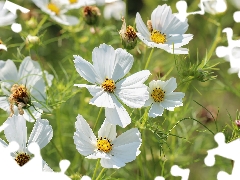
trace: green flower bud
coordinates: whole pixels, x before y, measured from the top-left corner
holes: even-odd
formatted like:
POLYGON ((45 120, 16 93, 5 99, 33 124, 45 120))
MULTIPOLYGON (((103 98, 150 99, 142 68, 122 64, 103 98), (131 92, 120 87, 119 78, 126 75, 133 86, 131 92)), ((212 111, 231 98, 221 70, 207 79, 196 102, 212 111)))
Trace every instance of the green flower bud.
POLYGON ((83 15, 85 22, 89 25, 94 25, 98 23, 99 19, 99 18, 101 15, 101 13, 98 7, 94 6, 85 6, 83 10, 83 15))
POLYGON ((135 29, 131 26, 130 25, 126 27, 126 23, 124 18, 123 17, 123 22, 121 30, 119 32, 121 39, 123 47, 130 50, 134 48, 136 46, 137 42, 137 37, 135 29))

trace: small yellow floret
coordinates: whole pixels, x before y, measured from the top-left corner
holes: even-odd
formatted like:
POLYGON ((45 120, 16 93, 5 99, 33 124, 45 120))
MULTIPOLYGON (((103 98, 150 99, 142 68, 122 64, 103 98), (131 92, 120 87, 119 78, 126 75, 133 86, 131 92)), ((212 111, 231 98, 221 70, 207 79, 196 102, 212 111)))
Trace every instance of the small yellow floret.
POLYGON ((151 40, 156 43, 159 44, 159 43, 163 44, 167 41, 166 36, 165 34, 160 32, 157 30, 153 30, 151 33, 151 40))
POLYGON ((69 0, 70 4, 73 4, 78 2, 78 0, 69 0))
POLYGON ((60 10, 55 4, 51 3, 48 4, 48 9, 55 13, 57 15, 59 15, 60 11, 60 10))
POLYGON ((152 91, 151 96, 155 102, 162 102, 164 100, 165 92, 166 91, 164 91, 160 88, 156 88, 152 91))
POLYGON ((105 138, 100 137, 102 138, 98 139, 97 140, 97 147, 99 151, 102 151, 106 153, 110 152, 112 149, 113 144, 110 143, 110 140, 105 137, 105 138))

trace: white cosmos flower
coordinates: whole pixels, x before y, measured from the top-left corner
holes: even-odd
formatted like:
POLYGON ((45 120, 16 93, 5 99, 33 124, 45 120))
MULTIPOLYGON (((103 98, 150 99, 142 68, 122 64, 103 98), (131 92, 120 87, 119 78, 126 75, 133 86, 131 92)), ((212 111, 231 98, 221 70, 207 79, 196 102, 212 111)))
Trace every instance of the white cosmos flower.
POLYGON ((188 49, 184 48, 179 48, 182 46, 188 44, 191 39, 193 38, 193 34, 183 34, 187 31, 188 27, 187 19, 183 22, 178 19, 172 12, 171 8, 165 4, 161 6, 160 5, 155 9, 154 10, 151 15, 151 21, 147 22, 148 27, 145 25, 139 13, 136 14, 136 20, 137 36, 148 46, 153 48, 154 47, 160 48, 170 53, 179 54, 188 54, 188 49))
MULTIPOLYGON (((28 56, 21 62, 18 72, 16 66, 11 60, 4 61, 0 60, 0 71, 1 89, 5 96, 0 96, 0 108, 12 114, 17 112, 23 116, 27 120, 31 122, 35 121, 34 116, 37 120, 37 118, 41 117, 41 113, 48 110, 46 106, 46 92, 45 94, 46 89, 42 71, 40 66, 38 62, 34 61, 28 56)), ((45 76, 49 86, 51 86, 51 81, 52 83, 53 76, 45 72, 45 76)))
POLYGON ((131 121, 127 111, 119 101, 119 98, 123 103, 132 108, 139 108, 143 106, 145 102, 148 98, 147 86, 143 84, 151 73, 147 69, 136 73, 126 78, 122 79, 129 71, 133 64, 133 56, 126 51, 120 48, 114 50, 113 47, 102 43, 99 47, 94 48, 92 53, 92 57, 93 65, 88 62, 81 57, 76 55, 74 55, 75 60, 74 61, 77 72, 85 79, 95 85, 78 84, 74 84, 74 86, 82 87, 86 87, 90 93, 93 97, 90 101, 90 103, 99 107, 105 107, 106 120, 113 124, 123 127, 127 126, 131 121))
MULTIPOLYGON (((14 141, 18 143, 19 147, 18 151, 14 153, 11 154, 12 156, 20 166, 22 166, 26 163, 32 158, 32 154, 29 152, 28 147, 32 142, 36 142, 39 146, 41 150, 44 147, 49 143, 53 136, 53 132, 52 128, 47 119, 37 119, 37 120, 34 125, 33 129, 27 142, 27 132, 26 121, 21 115, 17 116, 13 115, 13 116, 8 118, 4 123, 8 126, 4 129, 4 133, 6 138, 9 143, 14 141)), ((51 172, 52 170, 47 164, 45 161, 42 161, 43 169, 43 171, 49 171, 51 172)), ((8 145, 4 140, 0 139, 0 144, 4 147, 8 146, 8 145)))
POLYGON ((75 122, 76 131, 73 138, 77 149, 80 154, 88 157, 85 158, 94 159, 101 158, 101 163, 102 167, 107 168, 119 168, 123 167, 127 163, 135 160, 136 156, 140 154, 139 150, 141 143, 141 135, 137 128, 133 128, 129 130, 117 137, 116 136, 116 125, 112 125, 106 121, 104 121, 101 127, 98 132, 98 139, 96 137, 84 118, 78 114, 76 124, 75 122))
POLYGON ((149 111, 149 117, 153 117, 162 116, 164 109, 170 110, 173 111, 175 107, 182 106, 182 98, 183 98, 185 94, 181 92, 173 92, 177 87, 176 79, 174 78, 170 78, 167 82, 159 80, 156 81, 154 80, 149 83, 149 89, 148 87, 149 95, 149 99, 146 101, 145 106, 151 106, 150 110, 149 111))
POLYGON ((203 11, 204 12, 206 12, 214 15, 222 13, 226 11, 227 9, 227 4, 225 0, 201 0, 199 6, 203 11))
POLYGON ((68 11, 67 4, 65 0, 32 0, 35 4, 37 6, 44 12, 50 15, 50 17, 56 21, 57 22, 64 25, 74 25, 78 24, 79 20, 74 16, 66 15, 65 13, 68 11))

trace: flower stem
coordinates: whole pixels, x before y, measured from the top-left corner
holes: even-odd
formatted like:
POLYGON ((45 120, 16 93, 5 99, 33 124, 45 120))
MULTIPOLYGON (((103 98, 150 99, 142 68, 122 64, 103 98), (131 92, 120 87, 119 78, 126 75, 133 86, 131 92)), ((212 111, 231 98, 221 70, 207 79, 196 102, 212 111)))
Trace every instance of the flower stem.
POLYGON ((92 179, 93 180, 95 179, 96 174, 98 167, 100 163, 100 159, 99 158, 95 167, 94 173, 92 179))
POLYGON ((154 48, 152 48, 146 63, 144 69, 147 69, 151 58, 153 53, 154 48))
POLYGON ((101 113, 103 108, 101 107, 98 114, 96 122, 94 126, 93 131, 93 133, 98 123, 99 117, 100 119, 100 115, 101 113))
POLYGON ((221 31, 222 29, 220 25, 218 25, 217 31, 216 35, 214 39, 215 39, 211 46, 210 50, 207 54, 206 60, 207 59, 208 61, 211 57, 216 48, 216 47, 221 39, 220 34, 221 36, 221 31))
POLYGON ((99 179, 104 171, 106 169, 104 168, 103 167, 97 178, 95 179, 98 180, 99 180, 99 179))
POLYGON ((37 34, 42 27, 45 22, 48 18, 48 15, 45 15, 39 23, 37 27, 33 32, 32 34, 33 36, 37 35, 37 34))

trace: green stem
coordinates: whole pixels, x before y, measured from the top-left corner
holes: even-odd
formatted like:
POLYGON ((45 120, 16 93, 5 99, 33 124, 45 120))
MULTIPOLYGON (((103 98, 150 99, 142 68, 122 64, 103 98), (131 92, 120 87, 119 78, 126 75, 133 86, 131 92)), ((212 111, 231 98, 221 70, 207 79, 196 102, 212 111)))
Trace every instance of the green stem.
POLYGON ((95 167, 94 173, 92 179, 93 180, 95 179, 96 174, 98 167, 100 163, 100 159, 99 158, 95 167))
POLYGON ((99 180, 99 179, 104 171, 106 169, 104 168, 103 167, 97 178, 95 179, 98 180, 99 180))
POLYGON ((37 35, 37 34, 42 27, 45 22, 48 18, 48 15, 45 15, 39 23, 36 29, 34 30, 32 35, 34 36, 37 35))
POLYGON ((146 63, 144 69, 147 69, 150 62, 150 60, 152 56, 154 48, 152 48, 146 63))
POLYGON ((28 107, 27 110, 31 117, 36 121, 36 119, 33 115, 31 111, 30 111, 28 107))
POLYGON ((98 123, 101 113, 103 108, 101 107, 98 114, 96 122, 94 126, 93 131, 93 133, 98 123))
POLYGON ((216 47, 221 39, 221 31, 222 29, 220 25, 218 25, 217 31, 216 35, 214 39, 215 39, 211 46, 210 50, 207 54, 206 60, 207 59, 208 61, 211 57, 216 48, 216 47))

